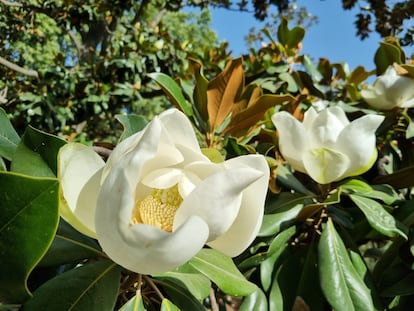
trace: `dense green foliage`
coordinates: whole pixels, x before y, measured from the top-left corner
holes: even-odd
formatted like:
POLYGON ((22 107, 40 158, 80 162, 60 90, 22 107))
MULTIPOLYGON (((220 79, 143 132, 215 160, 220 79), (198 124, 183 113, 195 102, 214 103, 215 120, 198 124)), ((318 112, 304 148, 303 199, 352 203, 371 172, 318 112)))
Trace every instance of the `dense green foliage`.
POLYGON ((76 1, 62 2, 57 1, 52 3, 35 2, 16 6, 1 4, 0 9, 0 22, 2 30, 1 43, 3 48, 1 57, 26 70, 15 70, 6 66, 1 66, 2 77, 1 87, 8 87, 6 110, 11 114, 16 128, 21 132, 28 123, 53 133, 63 133, 74 136, 83 132, 88 134, 88 139, 111 139, 121 129, 113 121, 113 115, 133 111, 151 117, 169 105, 146 76, 148 72, 161 71, 173 76, 182 76, 188 67, 188 57, 209 60, 216 47, 221 54, 215 33, 207 27, 211 17, 206 9, 198 13, 170 12, 160 3, 144 3, 140 4, 121 1, 117 3, 111 1, 79 5, 76 1))
MULTIPOLYGON (((78 310, 280 310, 408 310, 414 300, 413 247, 414 126, 412 108, 394 107, 386 112, 373 108, 361 95, 375 77, 384 74, 389 66, 396 68, 400 77, 414 79, 413 59, 407 58, 397 38, 387 37, 373 52, 374 68, 350 68, 344 63, 331 63, 328 59, 312 60, 311 56, 302 54, 300 47, 305 34, 305 28, 289 26, 283 18, 275 29, 265 29, 262 34, 270 44, 234 60, 209 27, 210 15, 206 9, 198 14, 179 11, 178 1, 98 1, 80 5, 78 1, 33 1, 25 2, 0 1, 0 20, 2 52, 0 56, 0 90, 0 98, 0 309, 11 310, 67 309, 78 310), (254 153, 265 156, 271 171, 262 226, 252 245, 240 255, 232 259, 213 249, 205 248, 178 269, 155 275, 142 275, 122 268, 103 252, 97 240, 83 235, 58 216, 64 202, 58 171, 59 149, 72 140, 92 145, 105 160, 114 145, 144 128, 155 115, 173 105, 184 113, 193 125, 204 153, 214 162, 254 153), (278 130, 270 119, 275 112, 286 111, 301 121, 307 109, 322 102, 326 107, 340 107, 352 121, 364 115, 382 115, 385 119, 375 134, 378 158, 372 168, 366 172, 327 184, 319 184, 306 174, 293 169, 280 150, 278 130)), ((203 1, 191 1, 193 5, 203 6, 203 1)), ((268 1, 282 5, 285 1, 268 1)))

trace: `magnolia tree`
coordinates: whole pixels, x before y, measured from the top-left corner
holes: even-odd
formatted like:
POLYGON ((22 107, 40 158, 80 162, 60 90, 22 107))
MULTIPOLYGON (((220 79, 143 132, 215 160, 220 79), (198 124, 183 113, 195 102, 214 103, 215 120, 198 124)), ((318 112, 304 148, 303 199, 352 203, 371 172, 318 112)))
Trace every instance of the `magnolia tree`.
MULTIPOLYGON (((28 127, 21 137, 15 132, 4 110, 0 109, 0 200, 2 209, 0 231, 0 308, 6 310, 335 310, 408 310, 414 298, 413 204, 411 188, 414 184, 414 124, 410 108, 414 105, 414 68, 396 41, 389 38, 374 52, 375 69, 368 71, 361 67, 349 70, 346 64, 333 64, 322 58, 317 65, 298 48, 305 32, 301 27, 289 28, 284 20, 279 27, 277 39, 244 59, 231 59, 213 79, 205 78, 202 63, 191 60, 192 79, 179 81, 161 72, 154 72, 148 76, 169 98, 173 106, 150 120, 135 114, 117 115, 124 129, 116 147, 80 144, 28 127)), ((8 93, 4 90, 1 100, 6 102, 8 93)))

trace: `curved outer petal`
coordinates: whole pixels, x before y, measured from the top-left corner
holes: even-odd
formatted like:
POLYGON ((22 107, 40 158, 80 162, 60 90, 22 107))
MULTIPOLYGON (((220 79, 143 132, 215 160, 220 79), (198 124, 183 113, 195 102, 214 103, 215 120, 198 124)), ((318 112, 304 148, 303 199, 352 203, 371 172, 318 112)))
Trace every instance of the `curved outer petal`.
POLYGON ((96 230, 101 247, 113 261, 126 268, 137 273, 150 274, 161 273, 175 268, 183 264, 197 254, 206 242, 209 232, 207 224, 199 217, 191 216, 178 228, 172 234, 157 228, 142 224, 130 225, 132 211, 134 207, 134 191, 123 171, 119 171, 113 178, 107 178, 102 186, 102 190, 98 198, 98 211, 96 215, 96 230))
POLYGON ((314 122, 318 115, 318 113, 314 107, 310 107, 309 109, 305 111, 303 121, 302 123, 306 131, 310 130, 312 127, 313 122, 314 122))
MULTIPOLYGON (((377 79, 378 83, 382 83, 383 92, 388 100, 393 102, 395 106, 400 106, 407 105, 406 102, 412 100, 414 96, 414 79, 407 77, 399 75, 396 70, 393 66, 389 66, 385 73, 377 79)), ((374 87, 378 87, 376 83, 374 83, 374 87)))
POLYGON ((156 117, 151 121, 143 131, 129 137, 120 143, 114 150, 107 161, 111 161, 111 165, 107 165, 104 171, 107 175, 103 181, 103 185, 108 178, 115 178, 122 170, 131 186, 139 183, 141 177, 147 173, 161 167, 160 163, 164 166, 173 165, 182 162, 183 158, 181 154, 171 143, 166 140, 168 139, 164 134, 160 120, 156 117), (121 146, 121 150, 128 150, 125 154, 120 154, 117 150, 118 146, 121 146), (133 144, 130 146, 124 146, 129 143, 133 144))
POLYGON ((238 157, 224 162, 225 168, 232 169, 239 167, 250 167, 264 173, 263 175, 249 186, 243 191, 241 205, 237 216, 229 230, 215 240, 208 243, 209 246, 216 249, 229 256, 233 257, 238 255, 248 247, 253 241, 257 235, 262 223, 264 212, 265 199, 267 193, 269 177, 269 167, 264 157, 260 155, 249 155, 238 157))
POLYGON ((327 109, 322 110, 314 120, 311 127, 310 126, 308 134, 309 138, 309 144, 311 149, 316 148, 325 148, 323 147, 332 148, 335 146, 337 138, 345 126, 344 122, 349 123, 342 109, 336 107, 332 107, 327 109))
POLYGON ((200 217, 207 223, 209 230, 209 234, 208 241, 215 240, 229 229, 238 215, 241 206, 242 198, 242 192, 249 186, 265 174, 255 169, 245 166, 232 169, 224 170, 209 176, 200 182, 196 188, 185 198, 177 212, 174 219, 174 230, 183 224, 192 214, 200 217))
POLYGON ((344 177, 358 175, 365 172, 374 164, 377 155, 376 148, 376 138, 375 134, 376 130, 384 120, 384 116, 374 115, 366 115, 355 120, 348 125, 342 132, 338 138, 337 145, 337 150, 347 155, 351 162, 350 165, 344 175, 344 177))
POLYGON ((364 90, 361 90, 361 95, 368 104, 373 107, 377 109, 384 110, 390 110, 395 106, 393 102, 387 100, 385 95, 379 90, 371 86, 368 86, 368 88, 364 90))
MULTIPOLYGON (((113 151, 108 159, 103 175, 103 179, 105 179, 112 167, 118 163, 123 162, 126 166, 131 164, 125 162, 125 156, 129 154, 133 154, 128 158, 132 161, 141 161, 134 156, 137 147, 143 144, 142 140, 147 143, 151 140, 148 137, 157 133, 157 138, 153 138, 152 144, 156 144, 158 148, 157 156, 152 161, 156 167, 158 163, 164 163, 164 166, 173 165, 183 161, 184 157, 190 154, 198 160, 207 159, 202 154, 197 141, 194 130, 185 115, 176 109, 169 109, 154 118, 143 130, 132 135, 121 142, 117 146, 113 151)), ((147 163, 147 170, 151 172, 151 163, 147 163)))
POLYGON ((58 157, 58 178, 60 182, 60 191, 65 201, 60 207, 61 216, 76 229, 86 235, 96 238, 94 221, 94 217, 97 198, 100 187, 100 180, 102 171, 105 164, 99 155, 94 152, 92 148, 78 143, 68 143, 60 149, 58 157))
POLYGON ((106 178, 110 171, 113 165, 115 165, 122 160, 123 156, 131 152, 136 145, 138 145, 142 137, 146 132, 151 125, 152 121, 141 131, 134 134, 128 137, 118 144, 111 153, 107 160, 102 176, 102 182, 106 178))
POLYGON ((201 155, 201 151, 195 133, 194 129, 191 123, 187 117, 180 111, 176 109, 169 109, 160 114, 159 118, 166 132, 171 138, 175 145, 180 145, 190 149, 201 155))
POLYGON ((316 181, 321 184, 327 184, 334 181, 341 179, 344 174, 347 170, 350 164, 349 158, 344 154, 331 149, 325 148, 319 148, 315 149, 310 149, 305 152, 303 158, 304 163, 308 174, 316 181))
POLYGON ((347 117, 345 111, 341 108, 337 106, 332 106, 334 107, 328 107, 327 110, 337 118, 341 123, 343 128, 349 124, 350 122, 347 117))
POLYGON ((290 113, 284 111, 275 113, 272 117, 272 121, 278 130, 279 136, 279 147, 284 158, 297 170, 302 172, 306 172, 302 160, 303 153, 308 147, 308 139, 306 131, 302 123, 297 120, 290 113))

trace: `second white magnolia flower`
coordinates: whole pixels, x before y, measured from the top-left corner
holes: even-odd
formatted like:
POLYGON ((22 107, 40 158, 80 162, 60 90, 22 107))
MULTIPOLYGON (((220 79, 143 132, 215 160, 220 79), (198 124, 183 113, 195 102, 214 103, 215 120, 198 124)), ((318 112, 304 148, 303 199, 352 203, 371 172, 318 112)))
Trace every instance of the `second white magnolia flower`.
POLYGON ((393 66, 389 66, 383 75, 379 76, 375 81, 373 85, 369 85, 367 89, 361 91, 361 95, 369 105, 375 108, 383 110, 390 110, 396 107, 414 107, 414 79, 399 75, 393 66))
POLYGON ((272 120, 279 132, 279 145, 281 153, 294 169, 307 174, 320 184, 325 184, 342 179, 346 177, 359 175, 367 171, 374 163, 377 156, 375 131, 383 120, 384 116, 374 115, 367 115, 350 122, 347 118, 345 113, 340 107, 330 107, 317 113, 312 107, 305 112, 303 124, 287 112, 283 111, 273 115, 272 120))

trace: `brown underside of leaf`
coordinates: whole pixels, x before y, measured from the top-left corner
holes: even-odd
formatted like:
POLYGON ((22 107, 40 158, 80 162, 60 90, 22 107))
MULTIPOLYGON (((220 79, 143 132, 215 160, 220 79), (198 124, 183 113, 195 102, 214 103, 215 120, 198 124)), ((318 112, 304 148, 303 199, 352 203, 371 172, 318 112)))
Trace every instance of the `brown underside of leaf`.
POLYGON ((261 120, 264 115, 269 108, 288 102, 293 102, 297 99, 288 93, 287 95, 263 95, 258 98, 253 102, 248 105, 245 109, 233 115, 232 119, 229 125, 223 132, 225 134, 231 134, 237 137, 239 132, 245 131, 256 124, 257 122, 261 120))
POLYGON ((208 101, 207 106, 210 124, 212 131, 220 125, 232 111, 234 105, 242 95, 244 84, 244 75, 241 58, 237 58, 229 62, 225 68, 217 77, 210 81, 208 85, 207 96, 208 101))

